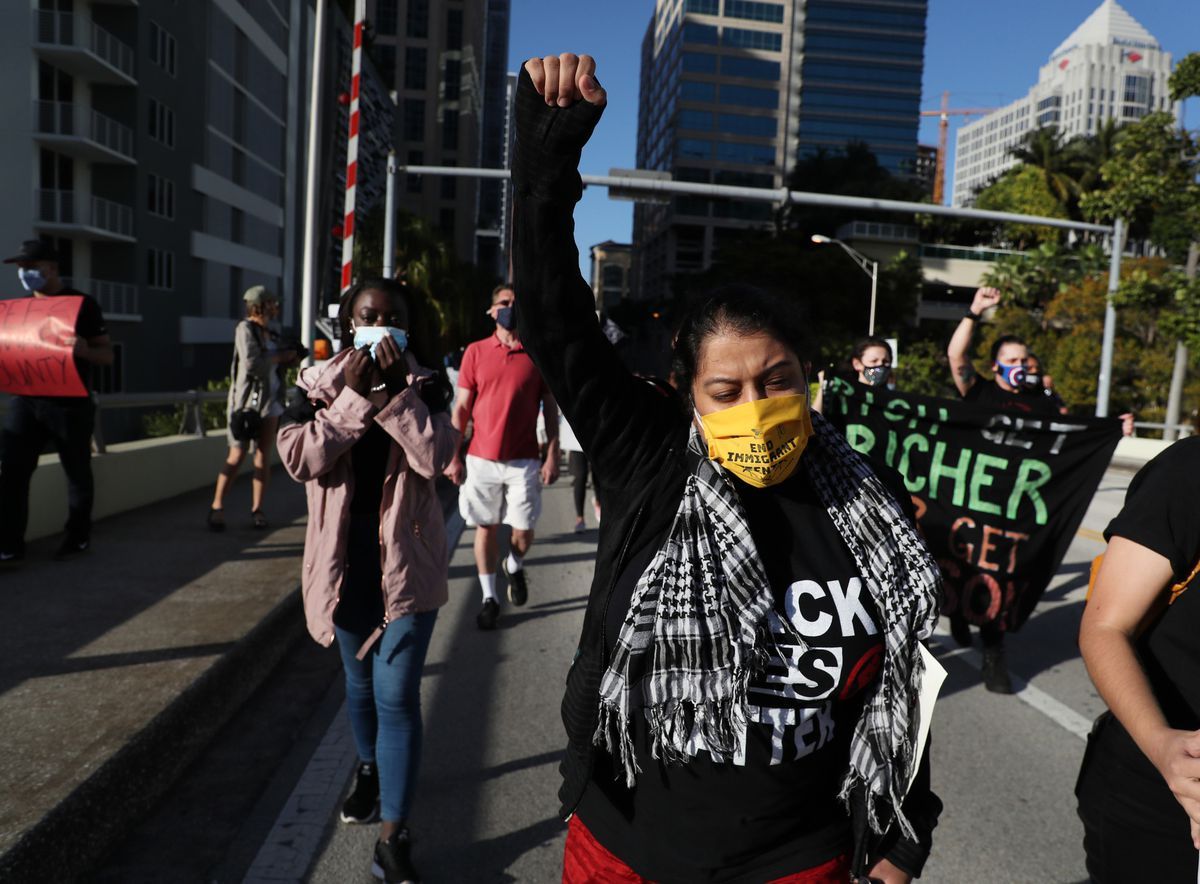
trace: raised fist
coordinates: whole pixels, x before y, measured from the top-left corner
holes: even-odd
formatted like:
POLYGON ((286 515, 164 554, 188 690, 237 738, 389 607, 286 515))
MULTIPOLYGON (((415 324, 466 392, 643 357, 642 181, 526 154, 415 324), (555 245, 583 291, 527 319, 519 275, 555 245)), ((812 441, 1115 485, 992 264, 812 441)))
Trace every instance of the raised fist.
POLYGON ((981 315, 987 310, 998 305, 1001 301, 1002 297, 1001 293, 998 289, 991 287, 981 287, 976 291, 970 308, 973 313, 981 315))

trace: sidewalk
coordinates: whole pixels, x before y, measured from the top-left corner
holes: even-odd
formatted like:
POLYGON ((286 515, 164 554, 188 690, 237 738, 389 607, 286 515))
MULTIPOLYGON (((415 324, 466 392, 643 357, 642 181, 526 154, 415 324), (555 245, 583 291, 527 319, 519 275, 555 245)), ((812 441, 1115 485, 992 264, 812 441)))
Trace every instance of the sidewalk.
POLYGON ((32 543, 25 564, 0 572, 0 619, 8 630, 0 662, 0 716, 6 749, 0 763, 0 880, 69 880, 87 867, 148 808, 270 671, 292 642, 305 635, 297 590, 305 513, 303 488, 276 469, 265 508, 274 528, 260 534, 249 526, 249 478, 243 474, 227 502, 228 531, 213 535, 203 523, 212 491, 200 490, 96 523, 92 552, 68 563, 51 561, 57 538, 32 543))

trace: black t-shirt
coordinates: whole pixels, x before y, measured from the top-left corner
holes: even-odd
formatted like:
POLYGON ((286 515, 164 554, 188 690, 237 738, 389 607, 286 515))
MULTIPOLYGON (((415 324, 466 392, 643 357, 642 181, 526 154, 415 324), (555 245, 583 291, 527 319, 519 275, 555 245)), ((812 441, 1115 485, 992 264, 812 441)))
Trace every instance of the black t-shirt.
POLYGON ((990 409, 1015 411, 1040 415, 1059 415, 1061 402, 1054 393, 1046 396, 1047 390, 1009 392, 1003 389, 992 380, 977 378, 962 399, 968 403, 981 405, 990 409))
POLYGON ((355 444, 351 450, 351 457, 355 480, 354 490, 350 509, 352 514, 379 516, 382 503, 383 485, 392 439, 378 423, 373 422, 368 430, 355 444))
MULTIPOLYGON (((781 485, 760 490, 736 481, 776 601, 772 632, 777 643, 765 673, 750 687, 749 700, 755 704, 743 759, 717 760, 702 750, 684 764, 668 765, 651 758, 645 717, 637 710, 632 718, 634 742, 641 773, 633 790, 625 788, 623 775, 608 753, 598 752, 591 784, 577 812, 598 840, 642 876, 658 881, 763 881, 815 866, 852 849, 849 819, 836 796, 848 765, 850 737, 861 710, 862 690, 878 675, 883 648, 877 613, 850 554, 802 469, 781 485), (799 655, 778 618, 787 616, 809 644, 809 651, 799 655), (798 710, 794 725, 775 724, 779 711, 798 710)), ((634 588, 657 548, 656 543, 622 570, 609 605, 605 627, 606 655, 611 654, 634 588)), ((907 512, 912 505, 897 476, 887 482, 907 512)))
MULTIPOLYGON (((1109 524, 1105 537, 1121 536, 1162 555, 1170 561, 1175 583, 1186 581, 1200 561, 1200 437, 1191 437, 1175 443, 1144 467, 1131 482, 1122 512, 1109 524)), ((1196 579, 1138 638, 1137 651, 1155 695, 1170 726, 1191 731, 1200 727, 1200 581, 1196 579)))
MULTIPOLYGON (((69 296, 81 296, 83 299, 75 326, 75 334, 79 337, 90 340, 108 333, 100 305, 93 297, 77 290, 69 288, 64 288, 50 297, 69 296)), ((93 369, 91 361, 76 359, 76 367, 82 382, 89 391, 93 389, 93 369)))

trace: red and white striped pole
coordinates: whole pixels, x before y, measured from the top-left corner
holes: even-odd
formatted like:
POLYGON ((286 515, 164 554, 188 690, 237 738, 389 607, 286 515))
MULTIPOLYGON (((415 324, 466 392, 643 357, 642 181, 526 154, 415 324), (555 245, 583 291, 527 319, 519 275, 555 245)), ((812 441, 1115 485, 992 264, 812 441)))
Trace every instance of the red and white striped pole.
POLYGON ((356 182, 357 175, 360 114, 360 87, 363 45, 363 33, 366 8, 366 0, 356 0, 353 39, 352 66, 352 79, 350 97, 343 232, 341 290, 344 291, 350 287, 353 275, 353 252, 355 228, 356 182))

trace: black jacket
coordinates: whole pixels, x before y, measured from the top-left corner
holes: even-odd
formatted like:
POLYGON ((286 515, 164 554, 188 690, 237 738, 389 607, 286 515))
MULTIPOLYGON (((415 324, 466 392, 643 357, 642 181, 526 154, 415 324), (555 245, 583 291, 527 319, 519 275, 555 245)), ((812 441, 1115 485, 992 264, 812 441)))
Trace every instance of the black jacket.
MULTIPOLYGON (((526 71, 521 72, 516 99, 516 148, 513 164, 513 263, 518 333, 589 458, 603 512, 595 571, 575 659, 568 673, 561 713, 569 740, 562 765, 561 814, 569 817, 578 805, 592 775, 599 685, 606 666, 605 610, 623 566, 642 549, 661 546, 677 511, 689 470, 687 448, 690 420, 679 398, 630 374, 603 333, 596 317, 594 294, 579 273, 573 221, 574 206, 583 192, 578 166, 583 147, 603 112, 583 101, 567 109, 550 108, 537 93, 526 71)), ((889 845, 889 858, 916 874, 920 872, 941 804, 929 791, 927 759, 906 805, 924 843, 889 845)), ((856 844, 877 856, 876 839, 866 837, 864 819, 855 819, 856 844)))

